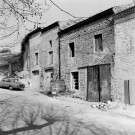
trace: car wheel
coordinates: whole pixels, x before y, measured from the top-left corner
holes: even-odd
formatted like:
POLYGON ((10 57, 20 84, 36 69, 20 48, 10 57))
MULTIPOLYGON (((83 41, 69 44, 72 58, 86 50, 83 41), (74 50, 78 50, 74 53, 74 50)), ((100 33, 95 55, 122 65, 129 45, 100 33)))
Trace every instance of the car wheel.
POLYGON ((21 88, 22 91, 24 91, 24 88, 21 88))
POLYGON ((8 87, 10 88, 8 89, 13 90, 13 87, 11 86, 8 87))

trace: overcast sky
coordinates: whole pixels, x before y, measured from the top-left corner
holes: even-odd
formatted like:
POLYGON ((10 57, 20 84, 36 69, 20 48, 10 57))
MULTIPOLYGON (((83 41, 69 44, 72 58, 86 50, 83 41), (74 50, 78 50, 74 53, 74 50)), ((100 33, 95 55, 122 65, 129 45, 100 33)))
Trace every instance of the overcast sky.
MULTIPOLYGON (((87 17, 91 16, 96 13, 117 5, 122 5, 126 4, 131 3, 134 1, 132 0, 51 0, 55 3, 61 8, 64 10, 77 17, 87 17)), ((57 21, 61 21, 70 19, 74 19, 73 18, 60 10, 55 6, 52 4, 51 8, 46 12, 45 12, 43 16, 45 24, 44 23, 44 27, 49 25, 57 21)), ((20 49, 20 45, 19 45, 14 48, 12 48, 14 52, 15 51, 19 51, 20 49)), ((24 31, 22 34, 22 38, 28 33, 24 31)), ((48 1, 50 0, 46 0, 48 1)), ((1 44, 1 40, 0 42, 1 44)))
MULTIPOLYGON (((126 4, 131 3, 132 3, 133 0, 53 0, 53 2, 54 2, 58 5, 63 9, 73 15, 77 17, 88 17, 102 10, 104 10, 113 6, 126 4)), ((52 5, 51 9, 46 13, 45 18, 47 22, 46 25, 50 25, 49 24, 59 20, 61 21, 62 20, 66 20, 72 17, 69 17, 71 16, 65 14, 65 13, 62 12, 57 8, 53 5, 52 5)))

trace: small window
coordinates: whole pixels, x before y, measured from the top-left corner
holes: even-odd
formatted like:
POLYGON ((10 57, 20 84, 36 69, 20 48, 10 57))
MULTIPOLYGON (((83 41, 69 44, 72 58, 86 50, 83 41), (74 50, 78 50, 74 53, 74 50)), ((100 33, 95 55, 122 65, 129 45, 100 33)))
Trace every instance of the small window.
POLYGON ((69 43, 69 56, 71 57, 75 57, 74 42, 71 43, 69 43))
POLYGON ((6 82, 13 82, 9 79, 7 79, 6 82))
POLYGON ((52 51, 50 52, 49 53, 49 64, 53 64, 53 51, 52 51))
POLYGON ((39 75, 39 70, 35 70, 31 72, 34 74, 32 75, 39 75))
POLYGON ((50 47, 52 47, 52 40, 49 40, 50 47))
POLYGON ((73 72, 71 73, 72 77, 72 90, 79 90, 79 73, 77 72, 73 72))
POLYGON ((53 78, 53 73, 51 71, 51 78, 53 78))
POLYGON ((35 64, 38 65, 38 53, 35 53, 35 64))
POLYGON ((103 51, 102 38, 102 34, 99 34, 94 36, 95 40, 95 51, 103 51))

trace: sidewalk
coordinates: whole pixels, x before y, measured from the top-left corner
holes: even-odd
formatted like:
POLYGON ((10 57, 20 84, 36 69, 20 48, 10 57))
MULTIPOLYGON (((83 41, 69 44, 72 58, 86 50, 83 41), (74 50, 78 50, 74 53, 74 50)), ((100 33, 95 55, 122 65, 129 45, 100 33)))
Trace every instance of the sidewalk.
POLYGON ((129 106, 122 108, 124 107, 117 108, 119 109, 113 109, 107 111, 115 113, 131 118, 134 118, 135 120, 135 105, 127 105, 129 106))
MULTIPOLYGON (((112 113, 114 113, 125 116, 130 118, 134 118, 135 120, 135 105, 124 105, 120 104, 118 107, 110 109, 105 110, 112 113)), ((83 104, 87 105, 91 107, 91 105, 99 103, 97 102, 90 102, 82 100, 77 98, 65 97, 55 97, 56 99, 65 101, 72 102, 76 103, 83 104)))

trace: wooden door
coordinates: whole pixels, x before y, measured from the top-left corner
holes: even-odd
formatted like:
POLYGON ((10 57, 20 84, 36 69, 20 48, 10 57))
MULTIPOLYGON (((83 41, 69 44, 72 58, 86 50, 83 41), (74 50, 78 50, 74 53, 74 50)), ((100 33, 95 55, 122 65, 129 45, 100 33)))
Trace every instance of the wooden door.
POLYGON ((52 70, 48 70, 50 71, 46 71, 45 74, 45 89, 50 91, 50 82, 52 79, 52 70))
POLYGON ((111 81, 110 77, 111 79, 110 70, 110 65, 100 65, 96 66, 88 67, 88 86, 87 97, 88 101, 95 102, 101 102, 99 101, 105 102, 109 100, 110 100, 111 96, 111 90, 110 83, 111 81))
POLYGON ((99 74, 98 73, 99 69, 98 71, 98 66, 94 66, 92 67, 88 67, 88 90, 87 94, 88 92, 87 97, 88 101, 93 102, 98 102, 99 100, 99 87, 98 89, 99 85, 99 80, 98 82, 99 79, 99 75, 98 77, 99 74))
POLYGON ((102 65, 100 66, 99 67, 99 72, 100 76, 99 74, 100 78, 99 76, 100 80, 100 92, 99 90, 100 94, 100 99, 98 99, 102 102, 105 102, 109 100, 110 100, 111 96, 111 88, 110 84, 111 80, 110 69, 110 65, 102 65))

